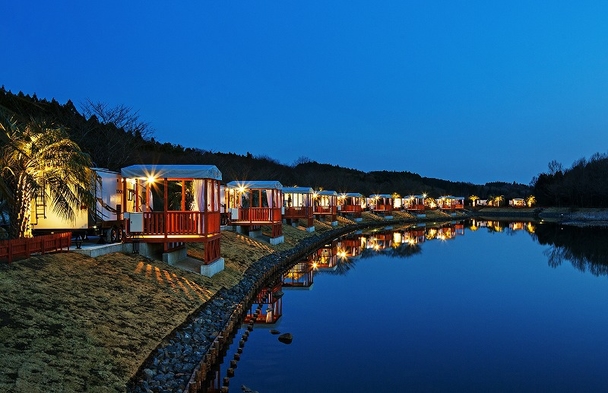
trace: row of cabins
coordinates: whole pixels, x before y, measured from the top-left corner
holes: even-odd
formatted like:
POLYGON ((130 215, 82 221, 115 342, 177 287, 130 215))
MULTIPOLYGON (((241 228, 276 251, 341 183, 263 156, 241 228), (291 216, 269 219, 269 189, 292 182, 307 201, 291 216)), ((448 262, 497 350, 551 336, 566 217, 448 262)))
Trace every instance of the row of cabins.
MULTIPOLYGON (((314 231, 314 218, 337 225, 337 215, 346 215, 358 220, 365 209, 388 216, 395 210, 421 211, 429 207, 422 196, 398 198, 388 194, 373 195, 367 198, 358 193, 339 194, 335 191, 315 191, 309 187, 284 187, 279 181, 234 181, 221 185, 222 174, 214 165, 134 165, 121 169, 120 173, 96 168, 98 179, 95 192, 97 200, 95 211, 83 207, 74 222, 67 224, 53 213, 43 198, 37 198, 32 208, 31 221, 34 234, 67 229, 83 232, 95 227, 105 241, 131 243, 138 251, 147 255, 162 254, 162 259, 170 262, 172 258, 185 257, 185 245, 190 242, 202 243, 204 247, 204 265, 216 267, 201 269, 201 273, 211 275, 224 268, 220 252, 221 228, 232 227, 237 231, 253 237, 265 236, 272 245, 283 242, 282 223, 302 226, 309 231, 314 231), (269 228, 263 235, 262 227, 269 228)), ((438 208, 451 210, 464 208, 464 198, 446 197, 439 199, 438 208)))

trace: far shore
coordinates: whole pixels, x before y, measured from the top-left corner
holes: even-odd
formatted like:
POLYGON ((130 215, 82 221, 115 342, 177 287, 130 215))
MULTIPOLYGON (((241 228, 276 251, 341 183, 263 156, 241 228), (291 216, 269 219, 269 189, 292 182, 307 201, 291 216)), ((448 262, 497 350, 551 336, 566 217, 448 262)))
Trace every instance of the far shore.
POLYGON ((554 207, 544 208, 540 207, 526 208, 515 208, 507 207, 505 208, 484 208, 472 211, 472 215, 476 217, 480 217, 510 219, 533 219, 559 223, 563 225, 584 227, 585 226, 608 226, 608 209, 600 208, 586 208, 554 207))
MULTIPOLYGON (((325 223, 315 220, 315 232, 310 233, 284 224, 285 243, 275 246, 228 231, 222 232, 221 253, 225 260, 225 270, 210 278, 134 254, 113 253, 94 258, 74 253, 60 253, 35 256, 8 264, 0 262, 0 336, 3 344, 0 348, 0 391, 15 392, 82 391, 107 392, 126 392, 128 384, 147 359, 162 343, 218 293, 238 286, 246 277, 248 269, 261 259, 272 254, 289 252, 307 239, 321 239, 336 229, 325 223)), ((427 212, 426 221, 444 221, 471 217, 506 218, 538 218, 567 225, 578 220, 587 223, 608 222, 608 209, 542 209, 513 209, 487 208, 453 216, 439 212, 427 212)), ((372 225, 411 224, 421 219, 405 213, 394 214, 394 221, 386 221, 370 213, 365 213, 363 222, 372 225)), ((352 221, 340 219, 338 229, 356 228, 352 221)), ((188 253, 194 257, 201 251, 192 246, 188 253)))

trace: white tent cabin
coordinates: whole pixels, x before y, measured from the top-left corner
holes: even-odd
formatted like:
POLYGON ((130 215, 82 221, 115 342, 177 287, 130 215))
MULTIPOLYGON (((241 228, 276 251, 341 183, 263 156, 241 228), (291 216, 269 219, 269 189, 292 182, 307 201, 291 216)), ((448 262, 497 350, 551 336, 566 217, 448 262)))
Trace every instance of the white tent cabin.
POLYGON ((330 190, 320 190, 322 191, 315 192, 313 196, 314 202, 314 214, 319 219, 323 218, 328 219, 332 226, 338 226, 337 216, 338 208, 338 195, 336 191, 330 190))
POLYGON ((127 241, 145 244, 150 250, 156 245, 162 245, 163 260, 171 263, 172 260, 186 258, 186 244, 190 242, 204 243, 205 254, 203 261, 206 266, 201 266, 201 274, 209 276, 223 270, 224 262, 220 255, 220 182, 222 175, 218 168, 213 165, 133 165, 121 169, 121 174, 124 179, 123 203, 128 204, 125 212, 127 241))
POLYGON ((68 220, 60 215, 44 195, 38 195, 32 202, 30 217, 33 234, 39 234, 68 231, 77 232, 83 235, 96 233, 101 235, 101 239, 109 241, 120 241, 121 228, 122 178, 119 173, 103 168, 92 168, 96 174, 97 180, 92 191, 95 196, 96 203, 94 207, 83 206, 75 211, 75 220, 68 220))
POLYGON ((392 218, 392 212, 394 209, 394 200, 393 195, 389 194, 373 194, 368 199, 368 206, 373 213, 384 215, 383 216, 388 219, 392 218))
POLYGON ((227 184, 225 190, 225 200, 226 208, 229 214, 229 224, 235 227, 238 232, 246 234, 251 237, 261 236, 262 226, 271 226, 271 231, 268 241, 272 244, 279 244, 284 242, 284 238, 282 230, 283 196, 282 190, 284 186, 278 181, 272 180, 268 181, 260 180, 255 181, 232 181, 227 184))
POLYGON ((315 194, 313 189, 310 187, 284 187, 282 188, 284 208, 283 217, 287 224, 296 225, 301 220, 306 221, 306 231, 311 232, 315 231, 314 222, 313 200, 315 194))
POLYGON ((344 217, 351 216, 353 220, 358 222, 362 220, 362 212, 366 206, 366 198, 362 194, 355 192, 351 192, 347 193, 341 194, 338 197, 338 209, 344 217))

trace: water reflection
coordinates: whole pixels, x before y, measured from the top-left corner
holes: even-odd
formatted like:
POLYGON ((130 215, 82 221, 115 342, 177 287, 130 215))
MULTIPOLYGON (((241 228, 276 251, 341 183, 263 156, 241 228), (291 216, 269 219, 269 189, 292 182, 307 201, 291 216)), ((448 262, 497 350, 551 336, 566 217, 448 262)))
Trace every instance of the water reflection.
MULTIPOLYGON (((360 325, 353 308, 373 309, 372 322, 361 330, 369 332, 377 328, 377 321, 392 320, 382 328, 394 335, 374 345, 384 345, 381 356, 393 356, 393 362, 408 372, 409 381, 420 381, 411 390, 422 391, 436 383, 419 376, 432 375, 436 364, 444 368, 440 374, 448 386, 461 375, 472 375, 461 386, 494 386, 494 378, 521 374, 514 381, 533 380, 536 368, 547 374, 539 378, 544 383, 565 372, 551 362, 570 353, 578 354, 578 342, 567 334, 596 324, 601 331, 608 323, 578 308, 570 315, 568 305, 581 302, 572 298, 585 287, 551 281, 547 275, 531 276, 543 270, 547 272, 542 251, 538 253, 541 259, 521 259, 512 244, 528 247, 528 236, 542 246, 548 265, 554 268, 569 260, 575 268, 599 276, 608 274, 608 245, 604 242, 608 229, 561 227, 557 225, 527 221, 469 220, 448 223, 379 228, 350 234, 329 242, 296 264, 261 291, 247 314, 245 322, 280 333, 294 333, 294 342, 289 347, 275 346, 278 338, 259 337, 264 343, 252 348, 258 360, 249 363, 253 370, 242 371, 248 384, 258 372, 266 376, 267 382, 288 381, 299 373, 281 370, 283 355, 331 363, 325 356, 354 368, 358 358, 345 341, 367 348, 367 336, 355 335, 360 329, 345 329, 340 327, 360 325), (489 239, 488 235, 472 236, 472 232, 518 236, 506 242, 492 236, 492 245, 509 244, 506 248, 498 249, 491 262, 477 263, 475 258, 468 258, 469 253, 485 249, 477 239, 489 239), (388 268, 384 258, 370 259, 375 256, 406 259, 419 255, 424 247, 435 257, 412 263, 392 263, 388 268), (350 272, 349 280, 339 280, 334 277, 317 277, 317 288, 310 292, 286 292, 290 289, 312 289, 316 275, 346 275, 350 272), (364 294, 381 292, 391 302, 377 302, 364 294), (336 348, 320 357, 307 344, 321 341, 316 351, 336 348), (556 337, 546 335, 548 325, 561 328, 551 330, 556 337), (341 352, 349 352, 353 360, 337 357, 341 352), (398 285, 390 285, 391 275, 399 278, 398 285), (329 282, 342 285, 331 293, 329 282), (466 241, 474 248, 457 247, 466 241), (402 349, 390 355, 393 346, 402 349), (542 363, 549 363, 548 369, 540 369, 542 363), (468 361, 453 360, 456 356, 468 361)), ((589 343, 579 351, 588 352, 598 344, 589 334, 589 343)), ((506 391, 516 391, 509 378, 503 381, 506 391)), ((331 373, 323 383, 335 383, 331 373)), ((381 368, 372 375, 382 375, 385 369, 381 368)), ((534 391, 534 384, 525 386, 534 391)), ((588 310, 598 310, 592 304, 588 310)))
POLYGON ((600 227, 578 227, 551 225, 539 225, 534 233, 535 237, 539 244, 551 246, 543 252, 547 256, 549 266, 554 267, 560 266, 564 261, 568 261, 577 269, 584 272, 589 272, 594 275, 599 276, 608 275, 608 244, 605 240, 608 236, 608 228, 600 227))
POLYGON ((249 309, 245 317, 245 323, 248 324, 252 322, 257 325, 264 325, 271 326, 276 324, 282 316, 283 302, 282 282, 280 280, 276 280, 261 290, 256 297, 254 302, 249 309))

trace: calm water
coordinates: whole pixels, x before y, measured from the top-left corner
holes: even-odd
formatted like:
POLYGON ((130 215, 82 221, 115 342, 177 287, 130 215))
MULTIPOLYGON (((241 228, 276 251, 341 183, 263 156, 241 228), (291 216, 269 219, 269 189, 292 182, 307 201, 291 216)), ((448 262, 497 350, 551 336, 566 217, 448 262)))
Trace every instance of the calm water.
MULTIPOLYGON (((241 384, 262 393, 317 392, 592 392, 608 390, 608 280, 605 266, 596 262, 606 262, 605 232, 537 225, 516 224, 512 230, 504 223, 470 222, 461 227, 452 226, 445 230, 428 228, 415 232, 401 230, 382 241, 369 234, 352 242, 363 245, 363 255, 342 263, 333 270, 321 270, 284 279, 287 284, 313 285, 306 289, 281 288, 282 314, 275 325, 255 324, 230 383, 230 392, 241 392, 241 384), (281 343, 270 328, 294 335, 292 344, 281 343)), ((351 251, 346 241, 329 247, 326 252, 351 251)), ((244 329, 240 329, 225 360, 231 360, 244 329)), ((228 366, 221 366, 222 378, 228 366)))

